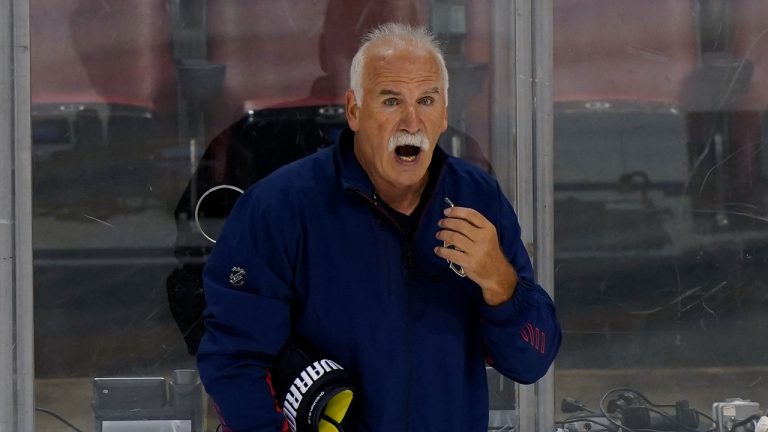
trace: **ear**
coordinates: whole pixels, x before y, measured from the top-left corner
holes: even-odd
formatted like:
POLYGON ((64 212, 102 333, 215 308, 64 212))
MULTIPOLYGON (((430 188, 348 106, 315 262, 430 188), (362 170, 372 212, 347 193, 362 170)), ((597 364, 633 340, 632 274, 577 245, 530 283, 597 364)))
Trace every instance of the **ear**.
POLYGON ((350 128, 356 133, 359 129, 359 115, 360 107, 357 103, 355 93, 350 89, 348 89, 345 94, 346 108, 345 114, 350 128))
POLYGON ((443 110, 442 129, 441 133, 446 131, 448 126, 448 110, 446 105, 443 110))

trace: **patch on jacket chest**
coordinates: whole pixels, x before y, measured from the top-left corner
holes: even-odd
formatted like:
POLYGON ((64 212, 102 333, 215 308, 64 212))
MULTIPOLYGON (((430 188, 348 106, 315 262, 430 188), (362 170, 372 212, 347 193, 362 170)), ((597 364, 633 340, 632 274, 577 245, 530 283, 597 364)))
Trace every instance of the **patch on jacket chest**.
POLYGON ((235 266, 231 270, 229 276, 229 282, 232 286, 236 287, 240 287, 244 285, 246 272, 243 268, 235 266))

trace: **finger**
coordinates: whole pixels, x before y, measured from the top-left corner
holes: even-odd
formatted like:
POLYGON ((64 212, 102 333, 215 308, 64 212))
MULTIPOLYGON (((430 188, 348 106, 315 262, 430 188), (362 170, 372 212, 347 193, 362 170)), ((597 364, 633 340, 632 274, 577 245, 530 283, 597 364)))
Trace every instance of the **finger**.
POLYGON ((438 221, 438 226, 441 228, 463 234, 470 239, 474 241, 479 238, 479 229, 470 223, 463 219, 453 218, 445 218, 438 221))
POLYGON ((441 230, 436 233, 436 238, 446 243, 464 251, 468 250, 472 246, 474 242, 463 234, 454 231, 446 230, 441 230))
POLYGON ((444 215, 445 215, 451 218, 456 218, 465 220, 477 228, 482 228, 491 223, 482 214, 472 208, 460 207, 449 207, 444 210, 444 215))
POLYGON ((466 265, 468 264, 467 255, 460 251, 454 249, 438 246, 434 248, 435 254, 442 258, 454 263, 460 266, 466 270, 466 265))

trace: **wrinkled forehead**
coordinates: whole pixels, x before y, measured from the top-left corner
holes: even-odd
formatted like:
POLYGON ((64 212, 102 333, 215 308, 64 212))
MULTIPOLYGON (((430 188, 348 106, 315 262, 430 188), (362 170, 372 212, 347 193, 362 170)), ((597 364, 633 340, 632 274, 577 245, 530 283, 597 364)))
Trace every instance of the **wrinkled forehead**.
POLYGON ((365 63, 363 65, 363 76, 364 84, 371 84, 384 78, 415 80, 425 82, 431 82, 441 88, 444 87, 444 81, 438 56, 430 49, 412 44, 396 43, 389 41, 381 41, 369 47, 365 63))

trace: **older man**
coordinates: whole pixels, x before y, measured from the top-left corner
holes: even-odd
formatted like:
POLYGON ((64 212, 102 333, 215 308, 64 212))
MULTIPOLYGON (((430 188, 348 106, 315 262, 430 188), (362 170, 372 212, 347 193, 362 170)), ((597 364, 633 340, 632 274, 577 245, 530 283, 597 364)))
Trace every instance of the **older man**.
POLYGON ((442 54, 428 31, 390 23, 369 33, 352 62, 351 89, 345 94, 349 129, 343 133, 339 144, 283 168, 251 187, 235 206, 205 269, 206 331, 197 357, 206 389, 217 403, 224 423, 233 431, 279 431, 282 424, 267 378, 275 357, 289 338, 301 337, 348 371, 356 391, 354 409, 344 431, 485 431, 489 422, 485 362, 519 383, 533 383, 547 371, 560 345, 560 330, 551 299, 535 282, 513 209, 495 181, 484 172, 435 148, 439 136, 447 127, 448 77, 442 54))

